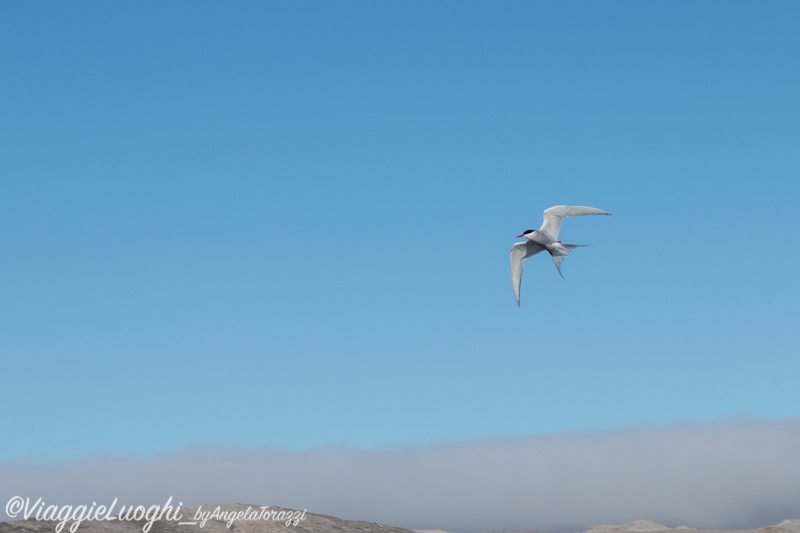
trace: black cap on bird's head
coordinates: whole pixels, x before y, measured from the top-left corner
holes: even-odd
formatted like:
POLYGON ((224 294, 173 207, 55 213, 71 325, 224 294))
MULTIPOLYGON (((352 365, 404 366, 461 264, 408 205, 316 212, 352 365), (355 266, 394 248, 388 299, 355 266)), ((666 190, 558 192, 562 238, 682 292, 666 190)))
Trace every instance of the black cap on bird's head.
POLYGON ((523 233, 517 236, 517 238, 519 238, 529 234, 535 231, 535 230, 530 229, 523 232, 523 233))

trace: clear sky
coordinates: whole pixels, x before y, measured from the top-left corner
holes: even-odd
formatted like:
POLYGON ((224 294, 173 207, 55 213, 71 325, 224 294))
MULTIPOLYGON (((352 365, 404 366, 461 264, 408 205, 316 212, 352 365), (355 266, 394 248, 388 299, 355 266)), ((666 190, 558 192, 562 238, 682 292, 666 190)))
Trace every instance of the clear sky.
POLYGON ((64 460, 101 454, 141 457, 199 446, 304 450, 335 444, 368 450, 680 422, 701 424, 745 416, 778 420, 800 416, 800 244, 800 2, 297 2, 5 2, 0 17, 0 351, 2 362, 0 459, 37 458, 64 460), (589 205, 611 211, 614 216, 569 218, 562 226, 562 241, 596 246, 576 250, 564 263, 562 280, 547 256, 531 257, 526 266, 519 309, 512 294, 507 257, 517 234, 540 225, 544 208, 559 204, 589 205))

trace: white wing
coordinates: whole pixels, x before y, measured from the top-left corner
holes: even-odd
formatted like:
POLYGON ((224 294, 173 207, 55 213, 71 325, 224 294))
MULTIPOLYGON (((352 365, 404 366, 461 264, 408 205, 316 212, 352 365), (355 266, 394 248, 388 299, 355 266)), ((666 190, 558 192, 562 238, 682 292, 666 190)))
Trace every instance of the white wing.
POLYGON ((610 213, 597 208, 578 206, 564 206, 562 205, 549 208, 544 211, 544 222, 539 231, 546 234, 554 240, 558 240, 561 223, 564 218, 574 216, 595 214, 600 215, 610 215, 610 213))
POLYGON ((514 295, 519 307, 520 301, 520 293, 521 279, 524 263, 526 258, 541 252, 544 248, 538 244, 531 241, 519 242, 513 245, 510 256, 510 263, 512 284, 514 295))

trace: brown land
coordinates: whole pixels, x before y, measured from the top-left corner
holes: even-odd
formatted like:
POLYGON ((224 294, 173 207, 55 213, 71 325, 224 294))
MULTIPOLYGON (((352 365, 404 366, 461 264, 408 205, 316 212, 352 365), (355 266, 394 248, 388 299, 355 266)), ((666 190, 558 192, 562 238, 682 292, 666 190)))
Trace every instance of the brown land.
MULTIPOLYGON (((211 505, 180 508, 181 519, 141 520, 86 520, 79 524, 75 532, 88 533, 133 533, 137 532, 158 533, 376 533, 414 533, 410 530, 375 523, 340 519, 335 517, 275 507, 268 508, 273 514, 269 517, 255 518, 261 509, 258 505, 235 504, 211 505), (196 514, 201 507, 208 521, 201 523, 204 516, 196 514), (183 524, 179 522, 197 522, 193 524, 183 524), (216 510, 216 517, 211 517, 216 510)), ((645 520, 637 520, 626 524, 593 526, 584 533, 800 533, 800 520, 786 520, 780 524, 753 529, 713 530, 694 529, 683 526, 671 528, 645 520)), ((31 519, 0 523, 0 533, 36 533, 55 532, 60 520, 39 520, 31 519)), ((74 521, 66 521, 60 529, 62 533, 67 532, 75 525, 74 521)), ((447 533, 441 530, 416 530, 417 533, 447 533)))

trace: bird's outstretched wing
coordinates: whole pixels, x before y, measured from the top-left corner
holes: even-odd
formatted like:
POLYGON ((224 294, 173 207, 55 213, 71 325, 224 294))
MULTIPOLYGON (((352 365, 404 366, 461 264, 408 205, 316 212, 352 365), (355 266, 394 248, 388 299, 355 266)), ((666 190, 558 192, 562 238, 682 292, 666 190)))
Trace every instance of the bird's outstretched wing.
POLYGON ((567 217, 592 214, 601 215, 609 215, 611 214, 598 208, 579 206, 564 206, 562 205, 549 208, 544 211, 544 222, 539 231, 546 234, 554 240, 558 240, 562 219, 567 217))
POLYGON ((520 294, 521 278, 525 259, 542 251, 544 248, 540 245, 531 241, 514 243, 510 255, 510 264, 512 284, 514 295, 519 307, 520 303, 520 294))

